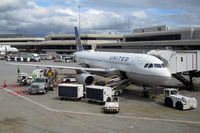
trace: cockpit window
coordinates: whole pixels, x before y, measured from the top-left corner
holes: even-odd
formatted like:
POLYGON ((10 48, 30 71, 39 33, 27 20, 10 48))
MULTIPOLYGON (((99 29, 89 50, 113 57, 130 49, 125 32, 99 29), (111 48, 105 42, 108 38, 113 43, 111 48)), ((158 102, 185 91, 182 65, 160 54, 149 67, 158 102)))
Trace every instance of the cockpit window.
POLYGON ((146 63, 148 64, 145 64, 144 68, 148 68, 146 67, 150 64, 146 63))
POLYGON ((149 64, 148 68, 153 68, 153 64, 149 64))
POLYGON ((154 64, 154 67, 157 68, 162 68, 161 64, 154 64))
POLYGON ((164 63, 162 64, 161 64, 164 69, 166 67, 164 63))
POLYGON ((165 68, 166 67, 163 62, 163 64, 158 64, 146 63, 144 66, 144 68, 165 68))

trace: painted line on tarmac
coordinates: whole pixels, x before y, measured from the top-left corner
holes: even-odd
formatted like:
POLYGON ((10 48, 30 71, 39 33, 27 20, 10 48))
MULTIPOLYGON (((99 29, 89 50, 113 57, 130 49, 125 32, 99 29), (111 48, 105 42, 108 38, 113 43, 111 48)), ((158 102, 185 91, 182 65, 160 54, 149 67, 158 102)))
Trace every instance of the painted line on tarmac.
POLYGON ((7 89, 8 88, 2 88, 6 91, 13 94, 14 95, 15 95, 31 103, 41 107, 47 110, 52 112, 63 113, 69 113, 73 114, 86 115, 96 116, 109 117, 107 116, 118 118, 134 119, 142 120, 155 121, 173 122, 180 123, 198 124, 200 124, 200 121, 188 121, 182 120, 168 119, 164 119, 145 117, 136 117, 132 116, 118 115, 101 114, 97 113, 92 113, 82 112, 78 112, 63 110, 54 109, 50 108, 47 106, 32 100, 28 98, 16 93, 12 91, 7 89))

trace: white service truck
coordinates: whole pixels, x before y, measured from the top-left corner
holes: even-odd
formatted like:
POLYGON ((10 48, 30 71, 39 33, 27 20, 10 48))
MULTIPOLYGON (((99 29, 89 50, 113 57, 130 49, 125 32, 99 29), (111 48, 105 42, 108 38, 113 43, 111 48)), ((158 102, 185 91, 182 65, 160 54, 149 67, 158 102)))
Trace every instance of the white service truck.
POLYGON ((48 79, 45 77, 38 77, 34 78, 34 79, 32 83, 29 87, 29 92, 30 94, 34 94, 41 93, 46 94, 49 89, 48 83, 48 79))
POLYGON ((17 79, 18 83, 22 84, 23 85, 30 85, 31 84, 33 80, 32 75, 28 75, 27 73, 18 73, 18 75, 17 79))
POLYGON ((169 107, 173 107, 178 109, 181 110, 185 110, 190 109, 197 108, 197 100, 194 98, 187 97, 182 95, 179 95, 177 89, 171 88, 167 88, 169 89, 164 89, 164 98, 163 96, 162 101, 165 105, 169 107))
POLYGON ((112 99, 114 100, 112 100, 108 98, 106 102, 105 103, 104 108, 103 108, 105 113, 118 113, 119 111, 119 101, 117 97, 116 96, 112 99))

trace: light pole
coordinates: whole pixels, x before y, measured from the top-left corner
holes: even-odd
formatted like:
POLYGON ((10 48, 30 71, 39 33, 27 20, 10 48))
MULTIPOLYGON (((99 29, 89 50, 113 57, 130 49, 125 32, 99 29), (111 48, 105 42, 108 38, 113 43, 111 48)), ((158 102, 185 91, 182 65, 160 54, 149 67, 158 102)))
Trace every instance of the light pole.
POLYGON ((80 33, 80 10, 81 6, 80 5, 78 6, 79 10, 79 35, 80 33))

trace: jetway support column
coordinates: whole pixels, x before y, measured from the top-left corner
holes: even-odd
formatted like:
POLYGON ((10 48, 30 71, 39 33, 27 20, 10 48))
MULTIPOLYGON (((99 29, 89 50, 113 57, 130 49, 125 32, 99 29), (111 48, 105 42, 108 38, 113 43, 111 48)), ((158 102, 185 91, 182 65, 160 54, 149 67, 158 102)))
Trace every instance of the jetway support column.
POLYGON ((189 73, 190 83, 190 88, 189 86, 190 90, 194 90, 193 78, 192 74, 189 73))

